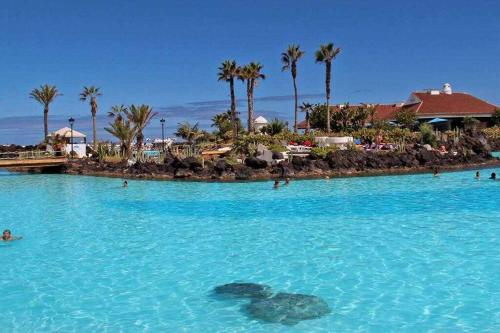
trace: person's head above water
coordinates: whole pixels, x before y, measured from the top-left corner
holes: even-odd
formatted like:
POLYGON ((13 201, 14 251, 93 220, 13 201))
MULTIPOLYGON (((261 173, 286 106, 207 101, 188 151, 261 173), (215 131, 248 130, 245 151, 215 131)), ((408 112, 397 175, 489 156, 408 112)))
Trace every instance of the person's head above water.
POLYGON ((480 171, 477 171, 476 174, 476 178, 480 178, 480 171))
POLYGON ((11 239, 12 238, 11 233, 12 232, 8 229, 7 229, 3 231, 2 239, 5 240, 11 239))
POLYGON ((496 178, 496 173, 494 172, 492 173, 491 174, 490 179, 491 179, 495 180, 496 178))
POLYGON ((128 182, 126 179, 123 183, 123 187, 128 187, 128 182))

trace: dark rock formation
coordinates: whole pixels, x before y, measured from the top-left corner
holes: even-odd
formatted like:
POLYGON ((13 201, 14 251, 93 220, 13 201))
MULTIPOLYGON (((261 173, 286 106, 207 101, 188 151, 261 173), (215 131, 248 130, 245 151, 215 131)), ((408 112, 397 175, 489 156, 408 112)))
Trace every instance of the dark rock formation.
POLYGON ((245 160, 245 165, 253 169, 263 169, 267 167, 268 165, 266 161, 259 159, 255 157, 247 157, 245 160))
POLYGON ((236 180, 249 180, 251 177, 252 173, 252 169, 246 166, 242 165, 238 165, 234 167, 234 172, 235 176, 234 176, 236 180))
POLYGON ((126 163, 108 163, 95 159, 71 160, 62 172, 74 174, 94 174, 119 177, 154 178, 169 179, 173 178, 194 179, 243 180, 302 177, 322 177, 332 175, 354 174, 361 173, 365 174, 389 172, 405 172, 429 170, 435 167, 446 168, 454 168, 493 161, 489 152, 496 142, 488 141, 482 137, 475 137, 463 136, 457 141, 450 141, 444 144, 450 153, 444 154, 434 150, 429 150, 420 144, 407 145, 405 151, 369 151, 347 150, 330 152, 324 159, 315 159, 311 157, 303 157, 293 156, 291 160, 278 163, 269 166, 266 162, 254 157, 248 157, 243 164, 230 165, 223 158, 215 161, 206 161, 204 167, 199 159, 192 157, 180 159, 167 154, 163 164, 148 163, 137 163, 131 166, 126 163))
POLYGON ((230 283, 224 285, 218 286, 213 290, 217 294, 228 295, 237 298, 269 298, 272 294, 271 287, 264 285, 252 283, 230 283))
POLYGON ((273 297, 261 299, 254 299, 245 308, 249 315, 254 318, 273 323, 281 323, 287 325, 294 325, 303 320, 307 320, 316 319, 331 313, 331 309, 325 301, 317 296, 310 295, 279 293, 273 297))

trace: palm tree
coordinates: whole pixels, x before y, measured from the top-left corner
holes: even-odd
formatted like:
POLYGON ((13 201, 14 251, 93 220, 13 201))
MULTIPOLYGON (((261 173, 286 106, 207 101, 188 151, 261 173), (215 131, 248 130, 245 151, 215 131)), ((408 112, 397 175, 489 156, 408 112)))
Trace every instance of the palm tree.
POLYGON ((32 98, 44 106, 44 137, 46 141, 48 134, 48 121, 49 105, 53 102, 55 98, 61 95, 55 86, 51 86, 46 84, 39 88, 34 88, 30 94, 30 98, 32 98))
POLYGON ((263 127, 261 131, 266 134, 273 136, 280 133, 285 131, 288 130, 288 123, 277 118, 274 118, 273 120, 263 127))
POLYGON ((263 67, 260 63, 252 62, 251 63, 243 67, 240 72, 239 77, 241 80, 246 81, 247 85, 246 90, 247 88, 248 113, 247 127, 248 131, 252 133, 255 131, 254 126, 254 115, 253 98, 254 89, 257 85, 259 79, 265 79, 265 75, 261 73, 263 67))
POLYGON ((307 135, 310 131, 310 112, 314 111, 313 110, 313 105, 309 103, 304 102, 300 107, 301 111, 304 112, 305 112, 306 128, 305 132, 307 135))
POLYGON ((232 60, 225 60, 222 64, 218 69, 219 70, 218 75, 218 81, 224 81, 229 82, 230 87, 231 109, 232 134, 234 143, 236 141, 237 137, 238 128, 237 124, 236 103, 236 99, 234 89, 234 80, 238 77, 241 69, 237 66, 236 61, 232 60))
POLYGON ((304 55, 304 52, 300 50, 300 45, 289 45, 287 51, 281 54, 281 61, 283 65, 282 67, 282 71, 291 70, 292 77, 294 89, 294 102, 295 100, 294 109, 294 132, 297 133, 298 129, 298 97, 296 80, 297 72, 297 63, 300 58, 304 55))
POLYGON ((152 107, 143 104, 139 106, 134 105, 130 105, 130 107, 124 111, 124 113, 129 121, 133 124, 136 134, 136 146, 138 151, 141 151, 143 145, 144 139, 143 131, 149 123, 158 113, 153 111, 152 107))
POLYGON ((182 138, 186 140, 190 146, 194 145, 194 144, 198 138, 199 139, 203 134, 199 129, 199 125, 200 124, 196 123, 192 126, 189 122, 185 121, 185 122, 179 124, 177 131, 176 130, 175 135, 182 138))
POLYGON ((97 88, 93 86, 87 87, 83 86, 83 90, 80 94, 80 99, 81 101, 85 101, 89 100, 91 108, 92 119, 93 129, 93 142, 94 150, 97 150, 97 139, 96 124, 97 102, 97 97, 101 96, 102 95, 99 90, 101 88, 97 88))
POLYGON ((123 105, 118 105, 112 106, 110 111, 108 111, 108 117, 113 118, 119 118, 119 119, 123 118, 125 113, 127 110, 127 108, 122 104, 123 105))
POLYGON ((329 134, 331 130, 330 123, 330 111, 329 104, 330 96, 331 68, 332 62, 340 52, 340 48, 334 47, 334 43, 330 43, 325 45, 320 45, 320 49, 315 53, 317 63, 325 63, 326 69, 326 77, 325 81, 326 91, 326 96, 327 118, 327 131, 329 134))
POLYGON ((136 135, 135 127, 132 126, 131 122, 127 119, 121 116, 115 117, 114 122, 110 123, 110 127, 104 129, 120 141, 120 150, 122 154, 123 159, 126 160, 130 159, 132 151, 131 147, 136 135))

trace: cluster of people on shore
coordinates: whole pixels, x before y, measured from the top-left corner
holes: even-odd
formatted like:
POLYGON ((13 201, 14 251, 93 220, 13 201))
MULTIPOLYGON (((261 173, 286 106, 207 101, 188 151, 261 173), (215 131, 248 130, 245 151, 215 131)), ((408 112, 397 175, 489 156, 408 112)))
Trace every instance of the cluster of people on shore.
POLYGON ((386 143, 385 144, 382 136, 379 132, 375 138, 375 141, 372 141, 372 139, 368 137, 364 137, 364 136, 359 139, 356 139, 355 144, 357 145, 361 145, 365 151, 374 150, 393 150, 396 148, 394 144, 386 143))

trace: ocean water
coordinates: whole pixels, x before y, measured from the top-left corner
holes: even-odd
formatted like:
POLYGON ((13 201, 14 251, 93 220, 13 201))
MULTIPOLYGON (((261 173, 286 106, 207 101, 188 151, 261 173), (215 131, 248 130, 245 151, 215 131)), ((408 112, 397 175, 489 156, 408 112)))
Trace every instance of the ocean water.
POLYGON ((0 332, 499 332, 500 327, 500 181, 487 180, 487 175, 496 170, 482 170, 482 180, 474 180, 474 171, 447 173, 435 178, 428 174, 399 176, 294 181, 274 191, 271 182, 237 183, 218 183, 129 181, 129 188, 121 188, 121 180, 117 179, 56 175, 22 175, 0 172, 0 228, 8 228, 25 239, 0 245, 0 332), (319 319, 302 321, 293 326, 264 322, 251 316, 241 309, 247 301, 216 298, 211 291, 215 286, 236 281, 268 284, 275 291, 316 295, 326 300, 333 312, 319 319))

